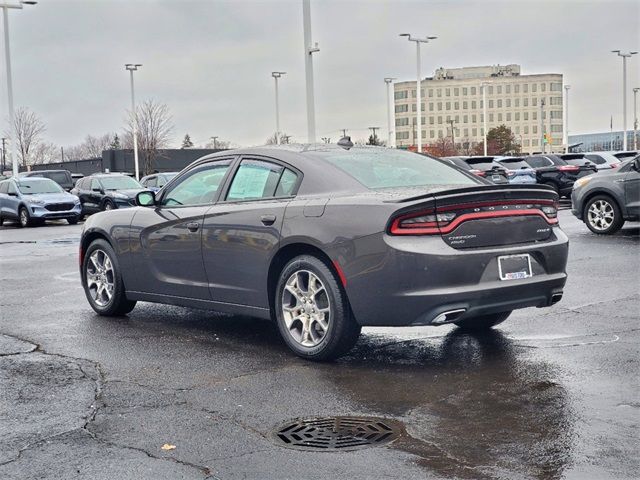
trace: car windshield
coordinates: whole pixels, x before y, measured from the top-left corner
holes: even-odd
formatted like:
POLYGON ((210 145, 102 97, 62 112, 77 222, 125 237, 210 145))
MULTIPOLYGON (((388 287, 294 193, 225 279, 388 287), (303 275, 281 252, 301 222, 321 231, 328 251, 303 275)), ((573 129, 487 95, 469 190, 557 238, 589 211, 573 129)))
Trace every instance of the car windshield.
POLYGON ((58 184, 51 180, 45 179, 32 180, 25 178, 17 182, 18 190, 24 195, 55 193, 60 193, 64 191, 58 184))
POLYGON ((526 169, 532 168, 525 161, 521 160, 508 160, 499 162, 500 163, 504 166, 509 169, 516 170, 514 169, 528 168, 526 169))
POLYGON ((109 176, 100 177, 100 181, 102 184, 105 190, 114 190, 137 189, 142 189, 142 186, 134 179, 130 177, 122 175, 116 176, 109 176))
POLYGON ((477 185, 479 182, 462 173, 456 169, 430 157, 397 150, 377 149, 367 149, 351 151, 326 151, 313 153, 321 156, 326 160, 354 178, 368 188, 373 189, 438 185, 477 185))

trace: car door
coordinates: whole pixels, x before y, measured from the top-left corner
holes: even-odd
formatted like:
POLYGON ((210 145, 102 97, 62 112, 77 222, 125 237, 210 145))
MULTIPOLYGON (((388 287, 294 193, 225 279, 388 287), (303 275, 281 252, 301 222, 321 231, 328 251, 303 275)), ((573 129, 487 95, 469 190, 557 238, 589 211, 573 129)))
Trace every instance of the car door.
POLYGON ((634 161, 636 162, 631 164, 629 169, 626 173, 624 179, 625 200, 627 211, 630 215, 640 216, 640 156, 634 161))
POLYGON ((9 181, 0 182, 0 216, 7 217, 8 209, 8 189, 9 181))
POLYGON ((263 308, 268 308, 267 278, 270 261, 279 246, 284 212, 302 178, 302 173, 273 159, 253 157, 243 157, 237 166, 232 177, 221 198, 205 215, 203 230, 203 258, 213 300, 219 302, 263 308))
MULTIPOLYGON (((20 194, 18 190, 14 181, 8 181, 7 194, 5 201, 5 211, 8 217, 18 218, 18 210, 21 199, 20 194)), ((3 216, 5 215, 3 212, 3 216)))
POLYGON ((216 200, 220 189, 232 163, 232 157, 199 165, 186 172, 171 188, 162 194, 154 207, 142 208, 137 211, 132 221, 130 242, 132 253, 133 275, 126 289, 166 296, 210 300, 209 286, 202 258, 202 226, 204 215, 216 200))

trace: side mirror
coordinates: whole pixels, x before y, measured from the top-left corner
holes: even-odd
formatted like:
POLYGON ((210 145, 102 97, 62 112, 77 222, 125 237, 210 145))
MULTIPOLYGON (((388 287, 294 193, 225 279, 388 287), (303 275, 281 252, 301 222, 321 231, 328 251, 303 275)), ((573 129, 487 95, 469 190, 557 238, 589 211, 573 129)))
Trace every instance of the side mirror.
POLYGON ((155 194, 151 191, 141 191, 136 196, 136 203, 138 206, 142 206, 146 207, 155 205, 156 203, 155 194))
POLYGON ((17 197, 17 193, 15 192, 8 192, 8 195, 13 197, 17 197))

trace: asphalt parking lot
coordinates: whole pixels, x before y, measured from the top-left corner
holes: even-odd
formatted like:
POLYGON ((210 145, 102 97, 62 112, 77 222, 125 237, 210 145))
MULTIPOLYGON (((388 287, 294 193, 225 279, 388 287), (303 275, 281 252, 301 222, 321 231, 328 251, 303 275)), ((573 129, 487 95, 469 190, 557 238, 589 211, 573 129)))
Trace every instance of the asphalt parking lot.
POLYGON ((113 319, 97 317, 86 302, 79 280, 77 254, 80 225, 53 224, 31 229, 0 226, 0 479, 150 479, 203 478, 235 479, 424 478, 571 479, 636 478, 640 469, 640 346, 640 257, 638 224, 629 224, 613 237, 595 236, 566 210, 560 212, 560 223, 570 237, 569 279, 562 302, 548 309, 522 309, 489 335, 459 334, 452 326, 397 329, 367 328, 353 352, 335 363, 315 364, 292 357, 269 322, 182 308, 141 303, 128 317, 113 319), (291 419, 344 415, 388 418, 401 422, 404 428, 397 440, 384 446, 343 452, 299 451, 278 444, 272 431, 291 419))

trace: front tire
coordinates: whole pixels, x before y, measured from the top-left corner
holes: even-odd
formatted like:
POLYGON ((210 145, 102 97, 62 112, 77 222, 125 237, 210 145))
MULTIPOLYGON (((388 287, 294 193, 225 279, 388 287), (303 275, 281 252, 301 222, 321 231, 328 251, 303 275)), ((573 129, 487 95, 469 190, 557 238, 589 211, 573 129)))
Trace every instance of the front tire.
POLYGON ((20 207, 19 212, 19 214, 18 223, 21 228, 24 228, 32 226, 33 224, 27 208, 25 207, 20 207))
POLYGON ((82 281, 86 297, 94 311, 102 316, 121 316, 131 312, 137 303, 126 298, 125 291, 118 259, 111 245, 103 239, 98 239, 91 243, 84 256, 82 268, 82 281))
POLYGON ((600 234, 612 234, 616 232, 623 226, 624 222, 620 209, 615 201, 610 197, 606 195, 598 195, 593 198, 585 205, 583 213, 583 218, 586 225, 593 233, 600 234))
POLYGON ((115 209, 115 207, 114 203, 110 200, 106 200, 103 204, 103 211, 107 211, 115 209))
POLYGON ((509 317, 512 312, 510 311, 490 314, 467 318, 455 323, 461 330, 472 332, 486 331, 503 322, 509 317))
POLYGON ((70 225, 76 225, 78 222, 80 218, 79 215, 78 217, 68 218, 67 221, 70 225))
POLYGON ((354 319, 345 293, 336 274, 322 260, 310 255, 301 255, 289 261, 280 274, 275 293, 274 304, 278 328, 283 339, 289 348, 297 355, 308 360, 323 361, 335 359, 349 351, 356 343, 362 329, 354 319))

